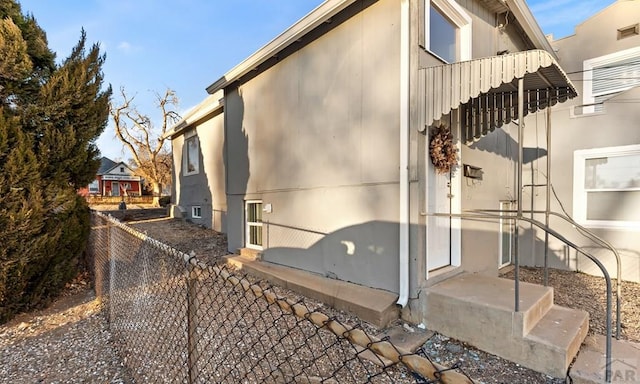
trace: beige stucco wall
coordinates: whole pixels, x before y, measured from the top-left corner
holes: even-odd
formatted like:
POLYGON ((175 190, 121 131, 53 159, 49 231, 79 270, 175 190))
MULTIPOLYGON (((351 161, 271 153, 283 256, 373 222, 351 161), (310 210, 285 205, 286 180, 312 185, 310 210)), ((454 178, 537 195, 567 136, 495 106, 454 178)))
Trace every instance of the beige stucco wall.
POLYGON ((224 114, 221 109, 217 112, 202 119, 183 131, 183 133, 172 138, 173 166, 173 179, 175 184, 172 201, 176 206, 174 210, 182 211, 181 216, 194 222, 222 232, 226 232, 226 223, 227 207, 225 185, 225 163, 223 155, 224 137, 224 114), (194 132, 198 139, 200 148, 199 159, 200 171, 196 174, 186 176, 182 169, 185 138, 184 133, 188 133, 194 132), (193 206, 201 206, 202 218, 195 218, 191 216, 193 206))
POLYGON ((225 101, 230 165, 234 172, 229 174, 229 247, 243 247, 242 200, 256 198, 272 206, 272 212, 264 214, 263 234, 265 250, 263 256, 267 260, 306 269, 345 280, 393 291, 397 290, 398 252, 399 104, 399 4, 396 0, 382 0, 371 5, 236 89, 227 91, 225 101))

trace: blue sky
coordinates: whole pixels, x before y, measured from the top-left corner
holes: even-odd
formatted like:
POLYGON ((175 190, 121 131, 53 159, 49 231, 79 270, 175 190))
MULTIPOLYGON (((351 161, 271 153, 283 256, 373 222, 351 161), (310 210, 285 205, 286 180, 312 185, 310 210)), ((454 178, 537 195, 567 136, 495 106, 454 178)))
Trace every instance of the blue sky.
MULTIPOLYGON (((153 104, 153 90, 162 93, 168 87, 175 90, 179 98, 182 113, 197 104, 207 96, 205 88, 237 64, 320 4, 322 0, 59 0, 19 0, 24 12, 32 13, 47 34, 50 48, 58 53, 58 59, 64 59, 78 40, 81 28, 85 28, 89 43, 99 42, 107 57, 104 69, 105 81, 113 86, 116 104, 120 86, 124 86, 130 95, 136 94, 135 102, 141 111, 154 119, 160 118, 153 104)), ((615 0, 527 0, 544 33, 553 33, 556 39, 573 33, 573 27, 615 0)), ((102 154, 113 159, 127 160, 130 156, 115 138, 111 123, 97 142, 102 154)))

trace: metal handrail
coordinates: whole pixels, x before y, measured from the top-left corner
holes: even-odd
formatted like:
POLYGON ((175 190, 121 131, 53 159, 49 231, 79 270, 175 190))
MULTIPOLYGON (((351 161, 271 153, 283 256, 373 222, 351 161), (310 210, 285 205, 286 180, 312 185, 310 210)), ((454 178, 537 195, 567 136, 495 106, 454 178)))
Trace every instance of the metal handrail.
POLYGON ((565 215, 555 212, 550 211, 549 214, 563 219, 574 226, 580 234, 599 244, 601 246, 610 250, 615 255, 617 267, 616 290, 616 339, 620 340, 621 324, 621 304, 622 296, 621 292, 622 278, 621 258, 617 250, 613 246, 612 244, 596 235, 586 228, 576 222, 571 218, 565 215))
MULTIPOLYGON (((610 275, 602 262, 595 257, 554 230, 544 224, 532 219, 521 216, 511 216, 497 215, 485 213, 463 213, 459 214, 453 213, 426 213, 427 216, 444 217, 466 219, 514 219, 517 225, 520 220, 530 223, 535 226, 558 239, 570 247, 581 253, 595 263, 601 271, 605 279, 607 292, 606 293, 606 332, 605 355, 605 382, 610 383, 611 379, 612 345, 612 331, 611 327, 612 319, 612 287, 610 275)), ((518 311, 519 295, 519 284, 518 271, 519 267, 516 263, 514 273, 516 313, 518 311)))
MULTIPOLYGON (((617 278, 616 279, 616 339, 620 340, 621 326, 621 305, 622 295, 621 293, 622 277, 621 258, 618 252, 613 245, 598 236, 583 226, 576 222, 571 217, 552 211, 537 211, 525 211, 526 213, 543 214, 547 214, 555 216, 564 220, 576 228, 577 232, 587 238, 601 246, 601 247, 609 249, 614 255, 616 259, 617 278)), ((511 210, 503 210, 484 209, 480 210, 471 210, 467 212, 505 212, 514 213, 517 211, 511 210)), ((548 285, 547 264, 547 253, 545 248, 545 267, 544 286, 548 285)))

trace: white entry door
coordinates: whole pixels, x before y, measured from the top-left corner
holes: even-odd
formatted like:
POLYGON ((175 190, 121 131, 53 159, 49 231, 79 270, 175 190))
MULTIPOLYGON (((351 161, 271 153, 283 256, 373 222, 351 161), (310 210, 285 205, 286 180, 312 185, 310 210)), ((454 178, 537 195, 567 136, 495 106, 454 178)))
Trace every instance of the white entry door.
POLYGON ((262 240, 263 236, 262 235, 263 224, 262 219, 262 201, 258 200, 249 200, 245 202, 245 223, 246 227, 245 242, 245 247, 254 249, 261 250, 263 244, 262 240))
POLYGON ((111 195, 114 196, 120 196, 120 189, 119 182, 113 181, 111 184, 111 195))
MULTIPOLYGON (((452 219, 449 217, 437 217, 429 214, 427 222, 427 270, 432 271, 447 266, 451 265, 451 223, 452 219)), ((447 214, 451 213, 451 179, 450 175, 437 174, 429 159, 429 163, 427 179, 428 178, 427 198, 428 204, 428 213, 432 214, 437 213, 447 214)))
MULTIPOLYGON (((448 266, 461 266, 461 219, 457 217, 443 216, 436 216, 432 214, 459 214, 461 210, 461 168, 456 169, 453 174, 438 174, 430 159, 429 150, 429 135, 425 135, 426 155, 425 179, 426 183, 425 196, 427 213, 426 246, 426 278, 429 278, 429 272, 448 266)), ((457 118, 453 116, 452 121, 454 127, 457 127, 457 118)), ((454 137, 459 137, 459 128, 455 128, 454 137)), ((457 163, 461 164, 461 153, 458 152, 459 158, 457 163)), ((461 147, 460 141, 456 139, 459 151, 461 147)))

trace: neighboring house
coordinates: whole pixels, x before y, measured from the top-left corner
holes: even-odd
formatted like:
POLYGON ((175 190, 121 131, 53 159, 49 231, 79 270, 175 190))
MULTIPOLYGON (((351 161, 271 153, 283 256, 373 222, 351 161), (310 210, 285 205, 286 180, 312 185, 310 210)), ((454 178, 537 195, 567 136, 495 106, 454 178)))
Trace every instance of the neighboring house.
MULTIPOLYGON (((434 214, 458 214, 475 209, 513 209, 518 193, 517 171, 518 129, 513 120, 576 96, 575 89, 555 60, 553 51, 523 0, 328 0, 207 88, 210 95, 169 132, 174 157, 172 202, 174 214, 228 233, 229 250, 257 249, 265 262, 287 266, 397 294, 404 319, 427 326, 552 375, 563 376, 586 331, 584 317, 577 323, 574 349, 567 356, 550 358, 551 363, 537 361, 525 351, 538 351, 520 335, 515 341, 511 327, 480 319, 479 313, 467 314, 432 308, 429 296, 430 288, 466 273, 495 278, 500 267, 511 263, 514 228, 509 220, 468 221, 434 214), (433 134, 440 125, 451 129, 461 165, 453 173, 439 174, 428 157, 433 134), (462 333, 448 327, 458 321, 472 322, 462 333), (475 336, 466 337, 464 332, 480 327, 475 336)), ((498 294, 512 296, 511 286, 498 294)), ((510 307, 504 319, 515 318, 510 307)))
MULTIPOLYGON (((640 107, 640 1, 619 0, 577 26, 574 34, 551 42, 562 67, 569 75, 581 96, 552 109, 551 181, 564 208, 576 221, 608 241, 619 251, 622 261, 622 276, 624 280, 640 281, 640 160, 640 107)), ((561 243, 552 243, 552 266, 573 269, 600 274, 593 264, 574 251, 568 251, 561 243)), ((578 235, 569 224, 552 217, 553 226, 573 235, 573 239, 603 260, 614 278, 616 269, 613 254, 578 235)), ((546 157, 539 163, 533 160, 524 175, 533 175, 524 184, 546 184, 546 157)), ((544 142, 544 131, 540 123, 544 118, 526 120, 528 132, 527 143, 544 142)), ((534 192, 534 210, 544 210, 543 194, 534 192)), ((541 265, 542 259, 524 259, 524 263, 541 265)), ((543 246, 543 234, 537 233, 537 244, 543 246)), ((554 200, 553 209, 561 212, 562 208, 554 200)), ((525 188, 526 195, 531 196, 531 188, 525 188)), ((532 253, 540 256, 541 247, 532 253)))
POLYGON ((115 162, 105 157, 102 157, 100 166, 96 175, 96 179, 85 188, 83 188, 78 192, 84 196, 139 196, 142 194, 142 185, 143 181, 141 177, 136 175, 132 169, 123 162, 115 162))

